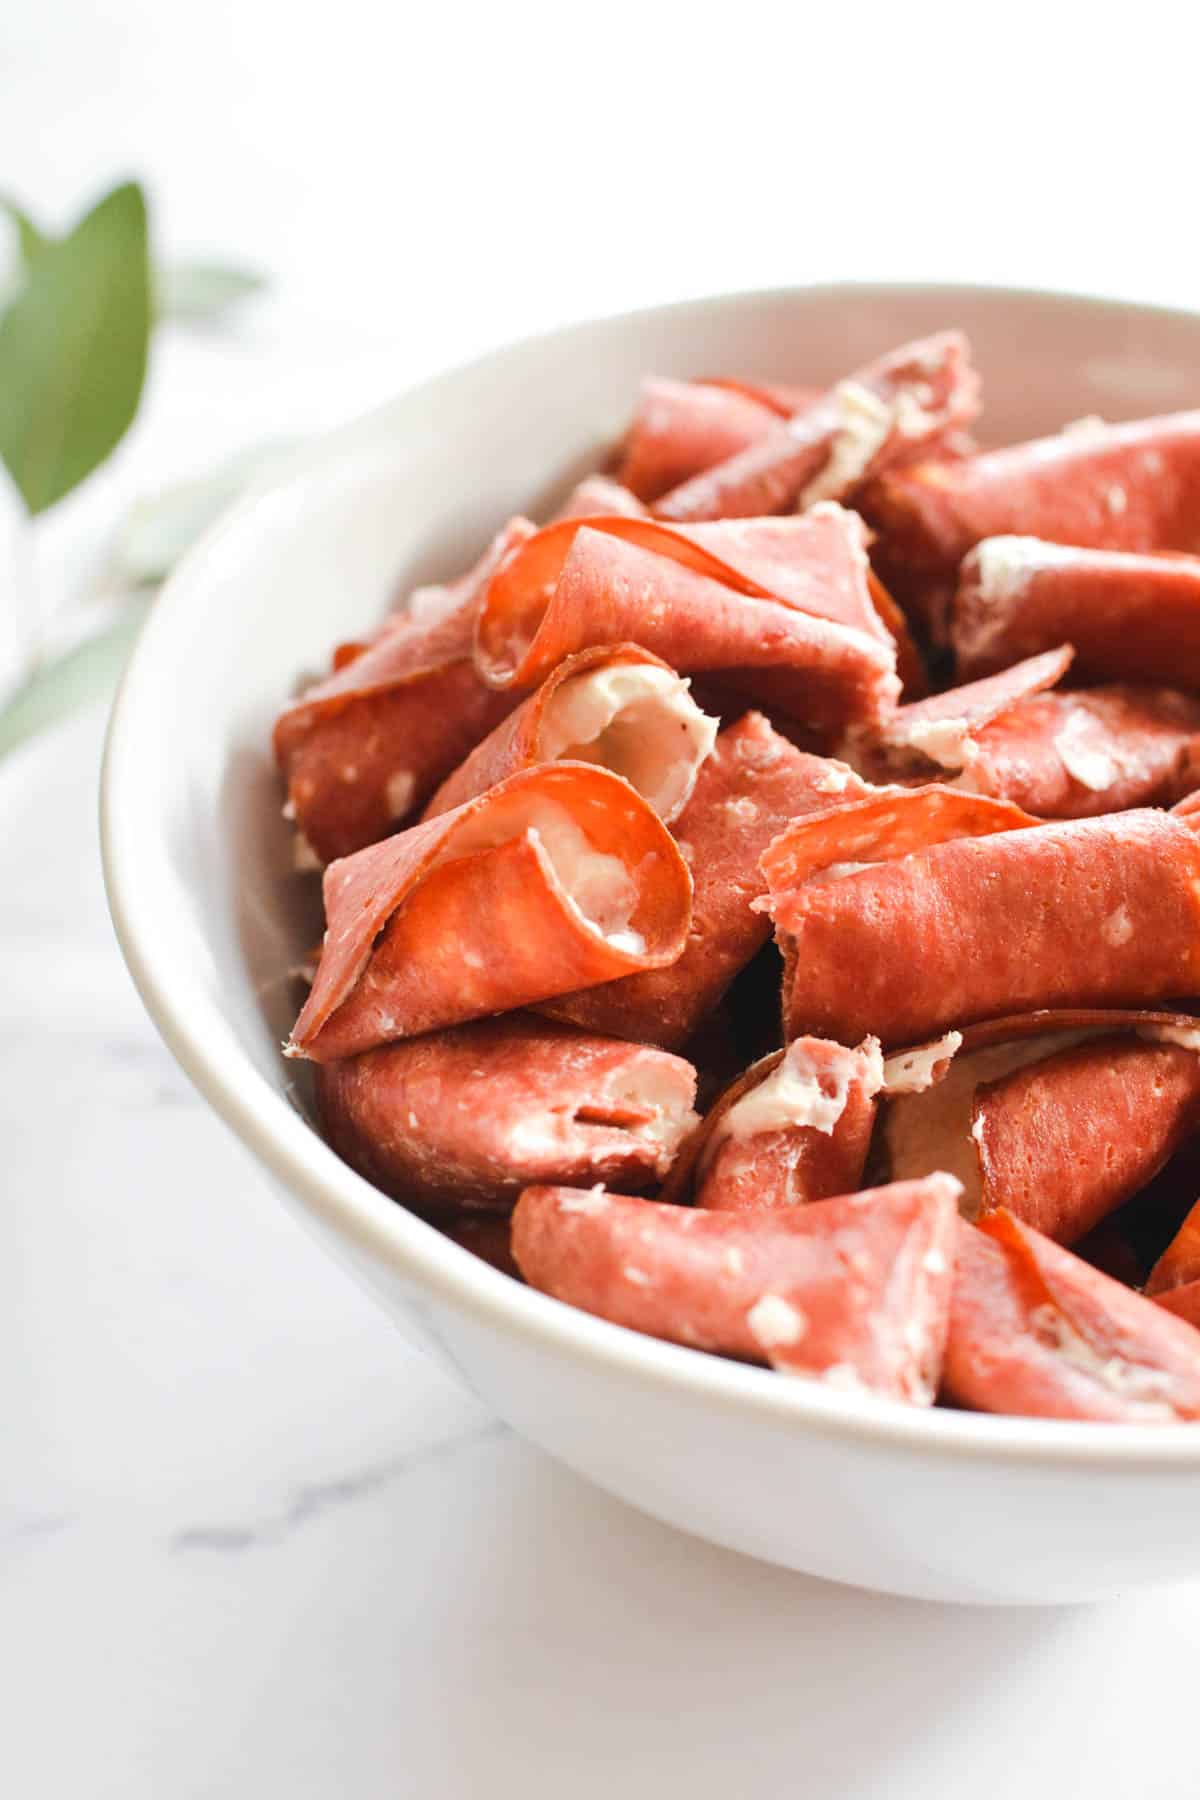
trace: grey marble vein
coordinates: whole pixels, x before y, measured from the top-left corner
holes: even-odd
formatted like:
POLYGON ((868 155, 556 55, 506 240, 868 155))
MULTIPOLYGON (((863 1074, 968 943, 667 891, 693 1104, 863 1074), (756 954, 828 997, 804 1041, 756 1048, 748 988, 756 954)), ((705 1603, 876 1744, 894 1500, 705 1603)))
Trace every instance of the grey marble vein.
POLYGON ((511 1435, 509 1427, 499 1420, 493 1420, 435 1444, 424 1446, 339 1478, 298 1486, 276 1516, 246 1524, 203 1524, 181 1528, 170 1537, 169 1547, 172 1552, 199 1550, 233 1552, 280 1544, 307 1524, 330 1511, 380 1491, 394 1481, 422 1467, 437 1465, 481 1444, 511 1435))
POLYGON ((0 1550, 11 1548, 56 1535, 77 1522, 74 1514, 19 1514, 0 1521, 0 1550))

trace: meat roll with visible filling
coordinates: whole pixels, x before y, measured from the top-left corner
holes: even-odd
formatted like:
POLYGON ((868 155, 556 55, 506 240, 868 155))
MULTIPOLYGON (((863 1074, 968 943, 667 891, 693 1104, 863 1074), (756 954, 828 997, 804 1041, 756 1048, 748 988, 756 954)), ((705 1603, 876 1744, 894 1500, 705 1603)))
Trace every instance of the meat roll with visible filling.
POLYGON ((793 817, 836 798, 867 793, 866 785, 841 763, 801 751, 774 730, 760 713, 748 713, 720 733, 712 754, 701 767, 691 799, 672 828, 694 883, 692 919, 685 949, 669 967, 629 976, 551 1004, 548 1010, 587 1029, 680 1048, 709 1017, 733 981, 769 940, 770 924, 750 903, 766 889, 757 864, 762 851, 793 817))
POLYGON ((899 698, 896 643, 874 604, 861 520, 839 507, 825 505, 803 518, 749 520, 685 527, 627 518, 568 520, 550 525, 514 549, 494 572, 481 601, 476 630, 476 661, 485 680, 498 689, 534 686, 568 656, 584 648, 632 641, 653 652, 679 672, 714 674, 746 698, 774 705, 798 722, 820 730, 838 729, 858 719, 882 716, 899 698))
POLYGON ((1200 1332, 1002 1211, 974 1225, 959 1221, 944 1370, 945 1393, 960 1405, 998 1413, 1141 1424, 1169 1423, 1200 1418, 1200 1332))
POLYGON ((699 769, 713 748, 718 728, 689 695, 689 683, 648 652, 632 644, 583 651, 561 663, 536 692, 479 745, 439 789, 426 809, 426 817, 435 817, 486 791, 519 769, 559 760, 594 763, 626 778, 668 824, 679 815, 691 795, 699 769))
POLYGON ((1070 547, 1029 537, 1006 536, 985 539, 964 559, 953 604, 950 637, 962 677, 981 676, 1067 640, 1075 647, 1077 677, 1092 681, 1132 681, 1200 691, 1200 557, 1070 547))
POLYGON ((400 1038, 508 1010, 622 975, 666 966, 679 958, 691 918, 691 878, 675 843, 647 802, 622 778, 591 765, 563 762, 522 770, 475 800, 330 866, 323 879, 327 930, 314 982, 286 1052, 328 1062, 400 1038))
POLYGON ((959 332, 945 332, 895 349, 855 373, 732 456, 665 494, 653 507, 657 516, 676 521, 709 520, 802 511, 822 500, 843 500, 855 494, 864 482, 894 464, 907 462, 921 444, 933 452, 945 434, 971 422, 979 408, 979 379, 969 360, 969 346, 959 332))
MULTIPOLYGON (((884 1059, 874 1038, 853 1049, 828 1040, 802 1037, 758 1063, 722 1096, 678 1156, 663 1198, 681 1198, 692 1184, 695 1205, 711 1210, 748 1210, 808 1203, 859 1188, 867 1164, 878 1105, 884 1097, 922 1092, 941 1075, 961 1040, 954 1034, 940 1043, 884 1059)), ((935 1172, 930 1164, 920 1174, 935 1172)))
MULTIPOLYGON (((1200 549, 1200 410, 1114 425, 1097 422, 1069 427, 1056 435, 952 461, 925 462, 884 474, 860 498, 861 510, 880 533, 888 561, 926 575, 952 576, 968 551, 985 539, 1014 534, 1102 550, 1191 552, 1200 549)), ((1051 641, 1074 640, 1072 634, 1056 630, 1051 641)))
POLYGON ((509 1210, 523 1186, 535 1183, 604 1184, 616 1189, 643 1190, 662 1181, 683 1138, 695 1124, 696 1071, 687 1061, 653 1048, 593 1036, 519 1015, 436 1032, 317 1068, 317 1094, 323 1129, 340 1156, 376 1186, 422 1211, 443 1211, 457 1207, 509 1210))
POLYGON ((1071 665, 1071 647, 1062 645, 997 673, 900 708, 877 726, 851 730, 840 753, 868 780, 918 785, 941 780, 966 791, 1008 801, 1042 818, 1088 817, 1138 806, 1173 803, 1200 783, 1200 700, 1170 689, 1116 685, 1100 689, 1046 692, 1071 665))
POLYGON ((1050 1012, 967 1031, 965 1044, 926 1093, 891 1098, 883 1105, 879 1134, 880 1164, 892 1179, 914 1179, 935 1169, 949 1170, 963 1183, 963 1214, 973 1220, 1001 1207, 1057 1241, 1073 1244, 1144 1187, 1200 1125, 1200 1031, 1189 1017, 1099 1012, 1050 1012))

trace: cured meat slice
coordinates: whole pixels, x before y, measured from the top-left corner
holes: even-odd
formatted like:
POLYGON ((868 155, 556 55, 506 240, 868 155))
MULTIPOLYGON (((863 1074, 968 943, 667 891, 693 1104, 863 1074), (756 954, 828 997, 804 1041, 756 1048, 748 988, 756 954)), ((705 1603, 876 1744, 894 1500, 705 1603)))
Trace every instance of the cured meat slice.
POLYGON ((899 709, 876 727, 852 729, 841 752, 868 780, 916 783, 951 779, 962 790, 1006 800, 1042 818, 1076 818, 1175 800, 1200 781, 1200 700, 1168 689, 1118 686, 1085 691, 1044 692, 1070 666, 1071 649, 1065 645, 973 682, 899 709))
MULTIPOLYGON (((988 536, 964 559, 953 604, 950 637, 963 676, 981 675, 1067 640, 1076 648, 1075 677, 1092 681, 1132 681, 1200 690, 1200 557, 1072 547, 1027 536, 988 536)), ((1200 438, 1197 434, 1196 502, 1200 506, 1200 438)), ((1200 547, 1200 526, 1195 527, 1195 544, 1200 547)))
POLYGON ((707 376, 701 379, 705 387, 726 389, 756 401, 779 417, 785 419, 812 406, 823 396, 824 389, 791 383, 757 382, 739 378, 707 376))
POLYGON ((1200 1327, 1200 1280, 1174 1288, 1163 1290, 1153 1295, 1153 1303, 1184 1320, 1195 1327, 1200 1327))
POLYGON ((523 1186, 533 1183, 591 1184, 637 1190, 661 1182, 684 1135, 695 1125, 696 1072, 689 1062, 653 1048, 583 1034, 546 1021, 517 1016, 435 1032, 317 1068, 318 1105, 325 1135, 338 1154, 370 1182, 419 1210, 509 1209, 523 1186))
MULTIPOLYGON (((799 1038, 784 1050, 765 1055, 726 1089, 679 1151, 662 1191, 663 1200, 687 1201, 710 1210, 740 1210, 805 1203, 857 1188, 866 1166, 879 1102, 924 1092, 943 1077, 963 1039, 952 1032, 942 1039, 883 1059, 877 1040, 869 1039, 853 1050, 825 1039, 799 1038)), ((937 1171, 927 1158, 921 1176, 937 1171)))
POLYGON ((874 1039, 854 1049, 819 1038, 797 1038, 785 1050, 768 1058, 739 1083, 707 1117, 695 1169, 695 1205, 714 1211, 743 1211, 801 1205, 858 1190, 862 1179, 875 1120, 876 1096, 883 1084, 883 1060, 874 1039))
POLYGON ((1047 693, 1022 702, 980 729, 971 740, 972 753, 958 785, 1010 801, 1043 818, 1084 818, 1133 807, 1168 805, 1200 783, 1200 700, 1168 689, 1114 686, 1090 690, 1047 693))
POLYGON ((389 834, 421 808, 436 787, 511 709, 519 696, 496 692, 481 680, 473 662, 474 630, 480 595, 502 558, 535 530, 527 520, 515 519, 504 528, 474 570, 450 587, 418 590, 410 603, 414 610, 388 621, 373 643, 343 645, 335 658, 335 673, 309 688, 281 712, 274 729, 274 752, 287 784, 288 809, 318 865, 345 856, 389 834))
POLYGON ((521 768, 562 759, 595 763, 625 777, 669 824, 690 798, 699 769, 714 745, 718 725, 691 700, 687 682, 650 653, 630 644, 586 650, 568 659, 482 743, 438 790, 425 813, 429 818, 458 806, 521 768))
POLYGON ((816 1033, 852 1043, 874 1034, 887 1046, 916 1041, 976 1020, 1042 1007, 1143 1005, 1200 990, 1200 847, 1188 819, 1141 809, 1098 819, 1036 824, 1003 803, 934 786, 913 790, 889 790, 793 823, 761 858, 770 891, 767 901, 785 956, 784 1001, 786 1034, 816 1033))
MULTIPOLYGON (((1200 1284, 1200 1202, 1189 1213, 1175 1236, 1154 1265, 1146 1282, 1146 1294, 1161 1299, 1174 1291, 1200 1284)), ((1197 1048, 1200 1048, 1200 1030, 1196 1035, 1197 1048)))
POLYGON ((985 1411, 1072 1419, 1165 1424, 1200 1417, 1200 1333, 1003 1211, 975 1225, 960 1221, 944 1373, 945 1392, 957 1403, 985 1411))
POLYGON ((721 378, 686 381, 650 376, 642 383, 634 416, 617 465, 617 479, 642 502, 652 502, 692 476, 705 471, 765 436, 783 420, 812 408, 822 399, 822 389, 721 378))
MULTIPOLYGON (((983 539, 1018 533, 1063 544, 1132 551, 1200 551, 1200 410, 1117 425, 1096 424, 956 461, 927 462, 885 474, 862 497, 862 509, 884 538, 888 559, 927 574, 951 575, 967 552, 983 539)), ((1050 641, 1074 640, 1073 634, 1056 630, 1050 641)))
POLYGON ((653 508, 657 516, 679 522, 765 515, 806 508, 821 499, 843 500, 894 460, 907 458, 918 444, 936 443, 948 429, 971 422, 978 410, 979 380, 969 361, 969 347, 960 333, 948 332, 900 347, 863 368, 816 401, 739 452, 667 493, 653 508))
POLYGON ((718 673, 752 698, 762 697, 802 722, 824 729, 883 714, 899 698, 895 644, 872 602, 861 520, 840 508, 828 505, 801 519, 743 521, 683 528, 626 518, 563 521, 545 528, 512 552, 494 575, 483 598, 477 623, 476 656, 482 674, 494 687, 531 686, 574 651, 633 640, 683 673, 718 673))
POLYGON ((480 797, 328 867, 323 881, 327 928, 320 966, 286 1051, 323 1062, 387 1042, 503 1011, 629 973, 666 966, 678 957, 687 939, 692 882, 676 844, 650 807, 622 778, 591 765, 561 762, 519 772, 480 797))
POLYGON ((914 639, 905 613, 872 569, 868 581, 870 595, 876 611, 896 645, 897 664, 896 671, 901 683, 902 693, 912 702, 929 694, 929 681, 923 658, 914 639))
POLYGON ((890 472, 909 466, 939 460, 958 460, 978 454, 980 449, 978 441, 970 431, 962 427, 950 426, 943 432, 935 435, 927 441, 918 441, 905 450, 898 449, 887 465, 890 472))
POLYGON ((780 1370, 920 1404, 931 1403, 941 1365, 953 1255, 957 1184, 945 1175, 794 1207, 752 1213, 706 1211, 608 1194, 602 1189, 530 1188, 520 1198, 513 1217, 513 1254, 527 1282, 556 1298, 648 1335, 773 1366, 780 1370))
POLYGON ((750 598, 772 600, 886 640, 889 636, 872 601, 863 525, 857 515, 829 502, 801 519, 764 518, 685 526, 615 516, 559 521, 516 543, 495 569, 483 595, 478 637, 481 662, 497 685, 515 680, 512 664, 522 664, 583 531, 634 546, 750 598))
POLYGON ((602 474, 592 474, 585 477, 578 483, 555 513, 551 522, 597 516, 611 516, 648 517, 647 509, 628 488, 612 478, 602 474))
POLYGON ((693 475, 720 462, 777 427, 781 415, 777 406, 739 386, 651 377, 643 381, 633 419, 616 472, 617 478, 643 502, 652 502, 693 475))
POLYGON ((897 860, 960 839, 1003 833, 1035 825, 1036 821, 1011 805, 933 783, 915 792, 896 787, 873 789, 863 784, 864 791, 798 818, 770 844, 760 860, 771 891, 773 911, 775 896, 813 881, 839 881, 869 865, 897 860))
POLYGON ((630 976, 552 1004, 553 1014, 592 1030, 681 1048, 712 1012, 736 976, 770 938, 770 923, 750 904, 766 890, 758 869, 759 855, 789 820, 834 798, 864 794, 867 786, 843 763, 802 752, 774 730, 760 713, 750 712, 721 732, 711 755, 701 767, 691 799, 673 828, 680 850, 692 872, 694 886, 691 929, 683 953, 670 967, 630 976))
POLYGON ((1162 1025, 1146 1014, 1084 1015, 1048 1013, 1015 1023, 1012 1037, 961 1051, 929 1092, 888 1102, 880 1134, 888 1172, 893 1179, 913 1179, 936 1168, 951 1171, 963 1184, 962 1211, 971 1220, 1002 1208, 1059 1242, 1074 1243, 1142 1189, 1200 1124, 1200 1030, 1190 1018, 1162 1025), (1194 1039, 1193 1049, 1178 1039, 1194 1039))
POLYGON ((1022 701, 1054 685, 1070 667, 1073 652, 1067 644, 1017 664, 985 679, 903 705, 878 723, 851 728, 842 750, 843 757, 873 782, 919 777, 927 780, 944 771, 959 772, 974 762, 977 736, 991 721, 1008 713, 1022 701))

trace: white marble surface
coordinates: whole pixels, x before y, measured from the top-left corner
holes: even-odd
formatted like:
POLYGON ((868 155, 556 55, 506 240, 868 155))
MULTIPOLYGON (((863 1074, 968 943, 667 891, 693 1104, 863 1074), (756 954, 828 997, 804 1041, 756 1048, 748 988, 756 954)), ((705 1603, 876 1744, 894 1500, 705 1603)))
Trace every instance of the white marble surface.
MULTIPOLYGON (((306 1238, 160 1048, 117 958, 103 907, 93 825, 101 717, 97 708, 0 765, 0 1791, 42 1800, 328 1800, 332 1796, 657 1796, 1027 1800, 1050 1792, 1179 1800, 1195 1795, 1194 1671, 1200 1650, 1200 1586, 1075 1611, 954 1611, 838 1590, 716 1552, 628 1512, 536 1455, 411 1352, 306 1238)), ((1193 168, 1191 62, 1170 51, 1172 11, 1149 0, 1133 31, 1017 3, 981 50, 960 7, 903 8, 868 43, 861 13, 821 20, 751 4, 708 28, 693 7, 610 4, 600 16, 528 4, 388 10, 348 0, 317 27, 277 0, 166 8, 152 0, 43 0, 0 19, 0 167, 28 202, 64 213, 111 173, 133 167, 154 181, 171 244, 238 254, 276 271, 280 295, 221 341, 170 339, 159 349, 143 419, 112 467, 38 532, 43 605, 69 634, 119 513, 137 493, 263 436, 311 430, 490 340, 573 314, 726 285, 880 273, 1058 283, 1186 303, 1200 299, 1182 186, 1193 168)))

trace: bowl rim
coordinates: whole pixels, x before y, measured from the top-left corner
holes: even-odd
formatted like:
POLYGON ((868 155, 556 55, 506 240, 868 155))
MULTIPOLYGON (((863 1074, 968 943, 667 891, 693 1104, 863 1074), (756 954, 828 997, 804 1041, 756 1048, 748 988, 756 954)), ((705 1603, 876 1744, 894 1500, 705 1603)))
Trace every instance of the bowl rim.
POLYGON ((866 303, 919 294, 950 308, 969 297, 1189 321, 1200 327, 1200 314, 1185 308, 1061 290, 976 283, 853 281, 736 290, 592 316, 494 345, 468 360, 444 367, 298 450, 262 478, 207 531, 168 578, 143 626, 116 695, 107 733, 100 784, 101 855, 109 908, 120 947, 140 996, 167 1047, 219 1116, 304 1205, 362 1252, 383 1262, 418 1290, 536 1348, 672 1394, 865 1448, 905 1451, 932 1459, 1117 1470, 1200 1472, 1200 1424, 1145 1426, 1041 1419, 919 1408, 839 1391, 645 1336, 556 1301, 507 1277, 369 1184, 344 1164, 241 1049, 230 1059, 228 1027, 213 1003, 194 993, 185 1011, 173 995, 171 957, 137 879, 138 842, 158 824, 138 776, 154 749, 149 734, 163 653, 200 604, 209 568, 257 527, 266 505, 294 486, 337 474, 344 455, 375 443, 380 425, 400 402, 415 401, 521 350, 563 348, 597 333, 634 331, 651 322, 822 296, 866 303))

